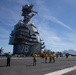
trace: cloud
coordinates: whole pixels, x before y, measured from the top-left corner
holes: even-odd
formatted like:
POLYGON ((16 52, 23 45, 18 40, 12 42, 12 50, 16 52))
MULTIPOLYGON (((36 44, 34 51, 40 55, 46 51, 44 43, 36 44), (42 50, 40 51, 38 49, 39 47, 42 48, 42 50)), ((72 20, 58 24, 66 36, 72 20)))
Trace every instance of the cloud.
POLYGON ((10 35, 9 36, 10 32, 9 30, 8 30, 4 27, 5 28, 1 27, 0 28, 0 33, 1 31, 0 36, 0 47, 3 47, 4 51, 4 53, 6 49, 10 51, 8 44, 9 43, 9 39, 10 35), (6 48, 5 49, 5 47, 6 47, 6 48))
POLYGON ((75 44, 76 42, 76 32, 71 33, 73 32, 67 32, 69 33, 64 33, 66 38, 64 39, 67 40, 67 41, 72 43, 75 44), (69 38, 69 39, 68 40, 68 38, 69 38))
POLYGON ((67 49, 67 50, 71 48, 74 49, 76 49, 75 46, 76 40, 75 42, 75 37, 76 37, 73 29, 66 24, 61 21, 57 18, 51 15, 53 14, 50 12, 49 8, 46 7, 46 5, 44 5, 44 1, 39 0, 37 1, 36 2, 38 7, 37 11, 39 12, 38 15, 40 17, 40 21, 35 19, 34 21, 35 21, 37 26, 40 33, 40 35, 43 39, 46 45, 46 48, 49 48, 55 50, 63 50, 67 49), (61 32, 61 36, 60 37, 60 33, 56 31, 58 30, 55 30, 55 29, 51 27, 51 29, 48 23, 48 21, 53 21, 51 22, 57 23, 58 26, 58 24, 71 31, 72 32, 67 32, 67 35, 64 30, 64 33, 61 32))
MULTIPOLYGON (((56 17, 52 16, 52 14, 49 9, 49 8, 46 7, 46 5, 44 5, 44 1, 40 0, 37 0, 36 2, 38 7, 37 11, 39 12, 38 17, 39 18, 35 18, 35 19, 31 21, 35 22, 35 24, 37 27, 40 34, 40 36, 42 39, 43 40, 44 40, 46 47, 47 48, 54 49, 52 50, 69 49, 71 46, 71 48, 75 48, 75 44, 71 42, 71 41, 75 41, 76 36, 74 35, 76 34, 70 33, 66 33, 68 34, 64 33, 65 36, 59 36, 60 35, 57 30, 57 29, 52 28, 51 26, 51 29, 48 23, 48 21, 51 21, 60 25, 71 31, 72 31, 74 30, 67 25, 58 19, 56 17), (72 37, 73 35, 73 39, 72 37), (70 39, 70 42, 69 40, 70 39)), ((21 20, 21 15, 19 11, 18 10, 13 8, 14 9, 4 7, 0 7, 2 11, 3 12, 7 12, 8 11, 7 15, 5 15, 6 19, 8 18, 6 17, 10 18, 6 21, 10 21, 8 23, 8 26, 12 26, 10 25, 14 26, 19 20, 20 18, 21 20)), ((5 28, 1 28, 0 32, 2 32, 0 35, 1 39, 2 37, 5 42, 6 40, 9 41, 9 33, 11 32, 10 28, 9 31, 5 28)), ((21 0, 17 0, 17 3, 21 3, 23 5, 25 1, 21 0)), ((22 10, 18 7, 20 6, 15 7, 17 8, 21 11, 22 10)), ((63 35, 63 33, 61 34, 63 35)), ((3 18, 3 15, 2 16, 3 18)))
POLYGON ((50 9, 45 6, 47 5, 44 5, 44 1, 39 1, 41 0, 37 1, 38 6, 40 6, 39 11, 39 12, 43 14, 39 15, 44 19, 48 20, 49 22, 49 20, 62 26, 66 28, 71 31, 75 31, 73 29, 66 24, 61 21, 55 17, 51 15, 51 11, 49 10, 50 9), (47 13, 44 13, 45 12, 47 13))
POLYGON ((40 20, 36 19, 35 18, 34 23, 37 27, 40 34, 41 39, 45 42, 46 49, 49 49, 57 51, 61 50, 59 51, 63 50, 67 49, 65 50, 72 49, 76 49, 75 46, 76 41, 75 40, 76 37, 74 32, 66 32, 68 33, 62 32, 60 37, 60 33, 55 29, 51 27, 51 29, 48 22, 44 20, 42 21, 38 21, 40 20), (69 39, 68 40, 68 38, 69 38, 69 39))
POLYGON ((40 34, 40 36, 48 45, 48 43, 53 44, 57 44, 63 40, 58 36, 58 34, 57 30, 56 30, 53 28, 52 27, 50 28, 48 23, 44 21, 39 22, 39 21, 35 19, 35 25, 37 25, 38 30, 40 34), (43 29, 42 30, 42 28, 43 28, 43 29))
POLYGON ((1 31, 0 36, 0 41, 4 41, 3 42, 9 39, 10 35, 10 30, 8 30, 8 29, 4 27, 0 27, 0 33, 1 31))
MULTIPOLYGON (((1 16, 0 14, 0 20, 7 20, 4 22, 10 22, 7 24, 16 22, 21 19, 19 18, 23 18, 21 16, 21 11, 17 10, 18 8, 20 6, 14 8, 11 7, 11 5, 8 9, 8 7, 0 7, 1 13, 0 11, 1 16), (15 8, 16 8, 17 8, 16 10, 15 8), (5 13, 6 11, 6 15, 5 13)), ((21 10, 21 9, 20 8, 20 10, 21 10)))
POLYGON ((49 16, 45 15, 44 17, 49 20, 51 20, 51 21, 60 25, 70 30, 71 31, 75 31, 67 25, 62 22, 56 18, 52 16, 47 15, 49 16))

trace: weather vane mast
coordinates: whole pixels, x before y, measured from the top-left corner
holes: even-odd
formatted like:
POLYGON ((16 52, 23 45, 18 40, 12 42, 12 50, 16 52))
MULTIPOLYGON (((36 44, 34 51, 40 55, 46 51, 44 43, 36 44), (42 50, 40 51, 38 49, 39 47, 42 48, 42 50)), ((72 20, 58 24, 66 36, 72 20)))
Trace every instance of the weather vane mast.
POLYGON ((26 3, 26 5, 22 7, 22 16, 24 16, 24 20, 23 20, 26 25, 30 20, 31 18, 37 14, 38 13, 32 10, 32 9, 34 5, 33 4, 27 5, 26 3))

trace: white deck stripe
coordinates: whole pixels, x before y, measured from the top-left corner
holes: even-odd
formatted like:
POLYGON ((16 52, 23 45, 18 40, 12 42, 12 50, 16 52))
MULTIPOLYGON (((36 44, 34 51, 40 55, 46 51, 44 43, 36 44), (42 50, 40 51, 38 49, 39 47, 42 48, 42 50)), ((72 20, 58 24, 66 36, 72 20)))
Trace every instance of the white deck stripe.
POLYGON ((68 68, 67 68, 60 70, 53 72, 46 74, 43 75, 61 75, 67 73, 71 71, 76 70, 76 66, 68 68))

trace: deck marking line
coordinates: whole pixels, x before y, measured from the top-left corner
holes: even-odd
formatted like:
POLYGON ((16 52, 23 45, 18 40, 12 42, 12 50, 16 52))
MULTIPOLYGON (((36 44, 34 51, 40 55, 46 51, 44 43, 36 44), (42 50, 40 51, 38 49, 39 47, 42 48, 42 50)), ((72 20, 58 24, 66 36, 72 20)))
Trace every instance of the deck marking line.
POLYGON ((60 70, 53 72, 45 74, 43 75, 60 75, 70 72, 74 70, 76 70, 76 66, 72 66, 74 67, 67 68, 60 70))

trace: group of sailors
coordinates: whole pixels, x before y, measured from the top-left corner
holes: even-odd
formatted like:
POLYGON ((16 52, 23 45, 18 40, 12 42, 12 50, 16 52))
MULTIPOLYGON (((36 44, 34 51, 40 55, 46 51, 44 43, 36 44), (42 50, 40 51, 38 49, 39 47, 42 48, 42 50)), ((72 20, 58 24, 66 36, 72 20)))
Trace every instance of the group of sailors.
MULTIPOLYGON (((55 54, 53 53, 47 54, 49 53, 45 53, 43 54, 45 59, 45 63, 47 63, 47 60, 49 56, 49 63, 53 62, 54 64, 55 62, 55 54)), ((11 58, 10 51, 7 55, 7 62, 6 66, 10 66, 11 58)), ((36 66, 37 58, 38 56, 35 52, 33 55, 33 66, 36 66)))
MULTIPOLYGON (((49 63, 55 63, 55 59, 56 55, 52 52, 50 54, 46 53, 43 54, 45 61, 46 64, 48 60, 49 57, 49 63)), ((36 66, 37 58, 37 54, 35 52, 33 55, 33 66, 36 66)))
MULTIPOLYGON (((46 52, 42 54, 44 55, 40 57, 44 57, 45 61, 46 64, 47 62, 49 57, 49 63, 55 63, 55 59, 56 55, 55 56, 54 52, 48 53, 46 52)), ((37 58, 38 57, 37 53, 35 53, 31 56, 33 56, 33 66, 36 66, 37 58)), ((6 66, 10 66, 11 57, 10 52, 7 54, 7 62, 6 66)), ((66 54, 66 58, 68 58, 68 56, 70 55, 66 54)))

